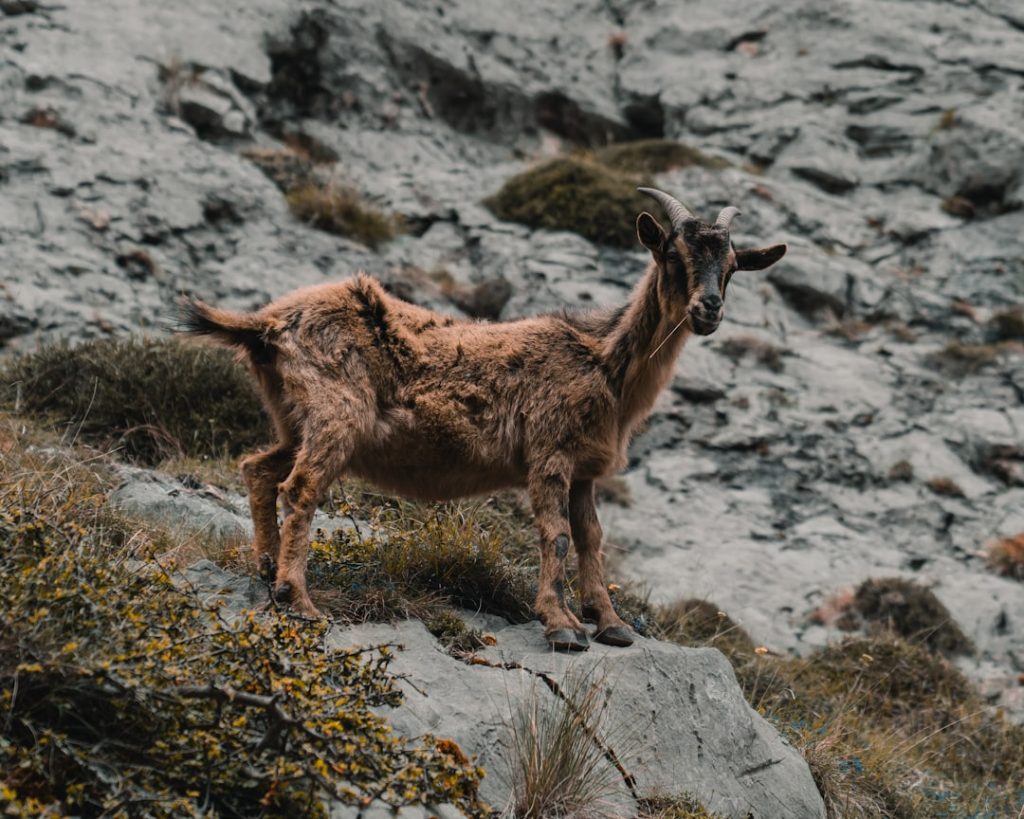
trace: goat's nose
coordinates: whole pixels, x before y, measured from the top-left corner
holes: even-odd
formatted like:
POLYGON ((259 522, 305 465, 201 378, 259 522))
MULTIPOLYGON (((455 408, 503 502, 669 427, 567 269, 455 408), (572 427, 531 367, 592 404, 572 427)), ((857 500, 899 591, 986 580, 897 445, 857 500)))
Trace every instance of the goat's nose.
POLYGON ((703 296, 700 301, 702 307, 708 314, 717 314, 722 306, 722 300, 720 296, 716 294, 709 294, 703 296))

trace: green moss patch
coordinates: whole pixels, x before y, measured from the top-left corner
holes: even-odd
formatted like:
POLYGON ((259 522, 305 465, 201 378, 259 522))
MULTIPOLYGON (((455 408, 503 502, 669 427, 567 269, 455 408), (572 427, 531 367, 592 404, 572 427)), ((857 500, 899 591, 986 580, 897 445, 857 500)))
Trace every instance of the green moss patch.
POLYGON ((483 202, 499 218, 537 228, 572 231, 596 243, 625 248, 636 247, 635 221, 639 212, 656 210, 651 200, 635 191, 638 185, 650 185, 652 175, 674 168, 695 165, 716 169, 730 166, 727 161, 711 157, 692 147, 672 141, 656 139, 614 144, 600 149, 590 155, 581 154, 553 159, 531 168, 509 179, 499 192, 483 202))
POLYGON ((499 218, 524 224, 531 227, 575 232, 596 243, 626 248, 636 245, 635 220, 640 211, 649 209, 650 200, 636 192, 637 180, 612 170, 592 160, 572 157, 555 159, 530 169, 509 179, 498 193, 483 202, 499 218))
POLYGON ((0 372, 0 399, 7 408, 64 425, 77 440, 104 446, 117 446, 127 459, 152 465, 168 457, 236 455, 265 442, 269 430, 250 376, 227 350, 171 340, 95 340, 75 346, 53 345, 9 361, 0 372))

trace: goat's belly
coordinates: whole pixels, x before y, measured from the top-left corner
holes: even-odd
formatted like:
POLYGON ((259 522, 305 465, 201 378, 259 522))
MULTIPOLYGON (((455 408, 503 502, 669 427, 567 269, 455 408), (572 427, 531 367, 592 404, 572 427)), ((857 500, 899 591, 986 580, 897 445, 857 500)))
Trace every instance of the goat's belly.
POLYGON ((421 446, 413 458, 399 451, 364 453, 352 459, 348 474, 367 480, 383 491, 415 499, 437 501, 449 500, 492 492, 525 484, 525 475, 504 465, 468 462, 440 449, 426 454, 421 446))

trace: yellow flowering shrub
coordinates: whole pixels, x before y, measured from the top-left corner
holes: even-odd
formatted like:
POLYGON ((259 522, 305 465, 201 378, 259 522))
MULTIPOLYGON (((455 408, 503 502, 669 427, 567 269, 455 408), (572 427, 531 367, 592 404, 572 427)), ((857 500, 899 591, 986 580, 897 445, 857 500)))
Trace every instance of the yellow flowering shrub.
POLYGON ((378 799, 391 805, 452 803, 475 816, 484 810, 475 796, 482 769, 427 737, 414 741, 398 736, 372 708, 399 704, 402 695, 388 672, 390 647, 336 651, 325 649, 326 625, 301 622, 276 613, 231 615, 215 605, 207 605, 154 562, 129 561, 123 553, 124 534, 104 525, 103 495, 77 491, 73 483, 44 497, 13 481, 0 488, 0 815, 152 816, 325 816, 324 797, 359 806, 378 799))

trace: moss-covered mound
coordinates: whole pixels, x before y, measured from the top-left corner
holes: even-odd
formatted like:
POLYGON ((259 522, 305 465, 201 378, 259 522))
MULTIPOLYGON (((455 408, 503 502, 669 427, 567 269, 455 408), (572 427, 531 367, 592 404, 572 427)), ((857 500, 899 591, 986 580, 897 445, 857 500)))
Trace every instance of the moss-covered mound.
POLYGON ((597 150, 594 154, 594 159, 608 168, 623 172, 648 176, 674 169, 694 165, 716 170, 729 167, 730 163, 723 159, 710 156, 697 149, 685 144, 665 139, 649 139, 613 144, 597 150))
POLYGON ((397 735, 372 709, 399 703, 401 695, 388 671, 388 649, 325 651, 324 627, 270 614, 230 619, 177 585, 159 564, 130 569, 124 544, 134 533, 108 514, 96 486, 76 475, 23 472, 0 489, 0 705, 5 718, 0 747, 0 812, 6 815, 140 816, 324 816, 325 796, 355 807, 380 799, 392 805, 452 802, 477 815, 476 789, 481 772, 447 744, 424 737, 412 742, 397 735))
POLYGON ((651 185, 650 176, 673 168, 697 165, 717 170, 730 164, 724 160, 709 156, 692 147, 671 140, 653 139, 608 145, 592 154, 556 158, 529 169, 509 179, 498 193, 484 200, 484 204, 499 218, 524 224, 531 227, 575 232, 596 243, 625 248, 636 247, 635 221, 639 212, 657 210, 651 200, 637 193, 637 185, 651 185))
POLYGON ((641 211, 650 209, 651 201, 636 191, 637 179, 610 169, 592 160, 573 157, 563 157, 541 164, 509 179, 498 193, 483 202, 498 218, 522 223, 531 227, 575 232, 596 243, 627 248, 636 246, 635 220, 641 211))
POLYGON ((972 643, 964 634, 947 609, 931 590, 911 580, 900 578, 867 579, 857 589, 854 598, 854 606, 867 622, 888 629, 912 642, 919 642, 932 649, 949 655, 967 653, 973 650, 972 643))
POLYGON ((151 465, 171 456, 239 454, 264 442, 270 430, 250 377, 227 350, 171 340, 142 340, 96 340, 75 346, 53 345, 10 361, 0 372, 0 399, 9 408, 67 426, 76 439, 105 446, 118 446, 126 458, 151 465))

